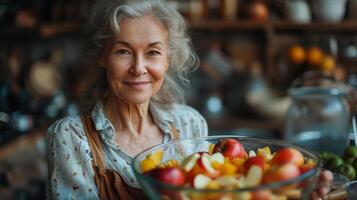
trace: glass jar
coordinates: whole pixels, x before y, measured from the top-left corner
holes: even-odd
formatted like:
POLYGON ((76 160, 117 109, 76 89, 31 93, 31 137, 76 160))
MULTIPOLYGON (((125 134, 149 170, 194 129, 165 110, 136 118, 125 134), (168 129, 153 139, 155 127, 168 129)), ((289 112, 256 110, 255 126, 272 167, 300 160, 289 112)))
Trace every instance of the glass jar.
POLYGON ((286 139, 290 140, 296 143, 318 151, 330 151, 341 155, 348 144, 348 136, 350 121, 350 114, 348 105, 343 96, 343 91, 337 88, 304 86, 304 87, 291 88, 288 92, 292 99, 292 102, 287 112, 285 129, 286 139))

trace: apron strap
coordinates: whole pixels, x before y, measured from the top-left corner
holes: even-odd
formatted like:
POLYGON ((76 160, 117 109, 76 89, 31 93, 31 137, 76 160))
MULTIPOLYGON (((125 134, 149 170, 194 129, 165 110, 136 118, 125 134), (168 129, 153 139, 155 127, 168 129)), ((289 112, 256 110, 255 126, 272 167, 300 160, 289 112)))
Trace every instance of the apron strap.
POLYGON ((173 139, 174 140, 179 140, 180 139, 179 134, 176 128, 172 122, 170 125, 171 131, 172 132, 170 132, 173 139))
POLYGON ((89 116, 83 115, 81 115, 81 119, 83 123, 84 121, 84 129, 87 136, 89 145, 92 153, 93 158, 93 162, 94 166, 96 166, 100 169, 105 169, 104 159, 102 143, 101 144, 101 139, 97 133, 97 132, 92 121, 89 116))

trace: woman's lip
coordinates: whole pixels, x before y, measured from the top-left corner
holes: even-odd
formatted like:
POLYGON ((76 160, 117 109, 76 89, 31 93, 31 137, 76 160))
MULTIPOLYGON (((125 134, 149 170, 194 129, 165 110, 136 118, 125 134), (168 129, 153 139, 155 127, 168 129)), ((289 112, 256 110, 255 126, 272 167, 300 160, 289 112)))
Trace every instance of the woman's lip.
POLYGON ((125 84, 131 87, 133 87, 138 88, 143 87, 148 84, 150 83, 148 82, 125 82, 125 84))

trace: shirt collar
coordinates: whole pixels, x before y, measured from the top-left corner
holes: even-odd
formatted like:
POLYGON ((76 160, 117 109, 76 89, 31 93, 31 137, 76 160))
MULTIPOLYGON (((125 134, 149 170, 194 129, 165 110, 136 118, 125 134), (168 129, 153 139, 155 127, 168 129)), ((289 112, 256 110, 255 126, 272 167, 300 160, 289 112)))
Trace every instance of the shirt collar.
POLYGON ((112 125, 109 120, 106 116, 104 111, 103 104, 102 102, 98 102, 93 109, 91 114, 96 130, 103 130, 111 127, 112 125))

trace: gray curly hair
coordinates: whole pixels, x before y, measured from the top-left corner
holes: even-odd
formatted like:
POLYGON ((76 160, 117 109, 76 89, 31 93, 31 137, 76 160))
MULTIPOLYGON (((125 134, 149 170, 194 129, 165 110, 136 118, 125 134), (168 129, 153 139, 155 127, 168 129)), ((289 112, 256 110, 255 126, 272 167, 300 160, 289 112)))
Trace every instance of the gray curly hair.
MULTIPOLYGON (((107 39, 111 38, 120 31, 119 22, 124 18, 139 18, 147 15, 151 15, 155 17, 164 24, 168 31, 169 57, 169 68, 167 72, 162 86, 158 93, 151 99, 167 105, 177 102, 184 102, 183 91, 183 87, 189 83, 188 74, 198 68, 198 58, 192 48, 192 44, 187 32, 187 25, 185 20, 177 11, 162 0, 100 0, 92 7, 90 20, 94 44, 96 49, 95 53, 98 58, 103 50, 104 44, 107 39)), ((90 91, 90 107, 94 106, 95 102, 99 99, 104 99, 109 88, 106 79, 105 71, 99 67, 95 67, 102 73, 95 73, 98 77, 90 91)))

